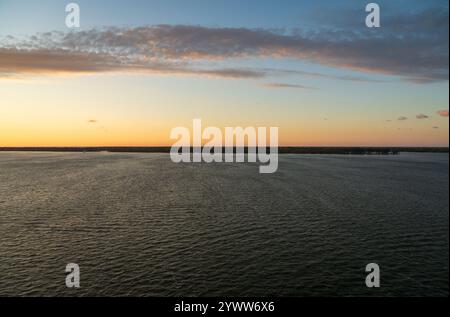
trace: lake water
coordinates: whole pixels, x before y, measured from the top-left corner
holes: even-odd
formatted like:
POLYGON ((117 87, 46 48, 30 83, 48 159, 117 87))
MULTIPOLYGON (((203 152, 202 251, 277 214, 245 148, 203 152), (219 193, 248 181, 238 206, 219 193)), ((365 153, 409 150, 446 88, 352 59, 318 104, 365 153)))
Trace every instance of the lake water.
POLYGON ((448 296, 449 276, 449 154, 406 154, 391 156, 281 155, 278 173, 267 175, 259 174, 257 164, 174 164, 166 154, 58 153, 0 153, 0 295, 50 296, 54 295, 167 296, 381 296, 448 296), (381 267, 381 289, 368 289, 365 285, 365 266, 373 261, 381 267), (67 289, 65 283, 65 265, 72 262, 79 264, 81 271, 81 289, 67 289))

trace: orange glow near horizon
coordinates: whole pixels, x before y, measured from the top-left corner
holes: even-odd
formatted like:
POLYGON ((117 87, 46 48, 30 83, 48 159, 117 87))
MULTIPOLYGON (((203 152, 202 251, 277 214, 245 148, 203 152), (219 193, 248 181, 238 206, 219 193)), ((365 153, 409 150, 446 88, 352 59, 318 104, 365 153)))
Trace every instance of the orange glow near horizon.
POLYGON ((200 117, 203 121, 203 128, 214 126, 222 130, 226 127, 279 127, 279 146, 415 146, 448 147, 449 140, 448 117, 442 117, 435 113, 425 120, 417 120, 413 114, 420 110, 411 110, 407 121, 398 121, 397 116, 406 112, 403 108, 408 101, 400 101, 398 113, 385 108, 379 110, 371 105, 367 113, 354 113, 359 103, 356 93, 354 104, 342 106, 343 101, 330 99, 329 94, 320 92, 297 92, 290 90, 264 89, 258 84, 233 81, 187 78, 169 78, 130 76, 117 77, 113 76, 80 76, 73 78, 43 78, 23 80, 0 81, 0 147, 62 147, 66 146, 81 147, 110 146, 170 146, 176 141, 169 139, 171 129, 182 126, 192 130, 192 120, 200 117))

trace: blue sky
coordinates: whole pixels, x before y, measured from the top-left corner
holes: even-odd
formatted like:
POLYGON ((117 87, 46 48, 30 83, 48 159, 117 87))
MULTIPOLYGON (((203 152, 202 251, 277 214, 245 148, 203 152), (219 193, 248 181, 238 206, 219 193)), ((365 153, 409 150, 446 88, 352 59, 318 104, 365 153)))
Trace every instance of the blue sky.
POLYGON ((171 125, 186 124, 195 117, 202 117, 215 125, 260 124, 280 126, 281 143, 290 145, 448 145, 448 117, 438 116, 437 111, 448 110, 448 1, 376 1, 381 7, 381 29, 365 28, 365 6, 369 1, 344 1, 184 0, 132 1, 110 0, 75 0, 81 6, 81 29, 66 30, 64 6, 70 1, 46 0, 40 1, 0 0, 0 117, 9 122, 3 122, 3 135, 9 135, 10 139, 0 139, 0 144, 57 145, 61 143, 98 145, 111 144, 131 126, 136 130, 116 145, 153 145, 161 143, 171 125), (41 125, 32 130, 20 129, 31 120, 27 117, 41 117, 41 125), (104 130, 84 125, 88 121, 103 122, 104 130), (67 141, 48 138, 56 131, 62 131, 67 141), (39 33, 60 31, 73 36, 68 38, 52 32, 48 38, 39 33), (428 119, 415 119, 423 113, 428 119), (78 137, 75 131, 82 131, 83 138, 78 137))
MULTIPOLYGON (((123 26, 136 26, 148 24, 197 24, 209 26, 283 28, 304 27, 306 23, 311 26, 321 26, 326 18, 332 23, 339 20, 339 15, 344 14, 355 23, 359 23, 363 26, 365 15, 356 12, 364 12, 365 5, 370 1, 350 0, 308 1, 296 0, 269 1, 265 0, 134 0, 129 1, 117 0, 80 0, 75 2, 79 4, 83 11, 82 28, 116 25, 123 26), (355 14, 351 16, 347 15, 348 11, 355 14)), ((61 13, 70 1, 58 0, 43 0, 39 1, 21 0, 0 0, 0 33, 5 34, 28 34, 32 32, 65 29, 64 17, 61 13)), ((448 7, 448 1, 442 0, 413 1, 397 0, 395 1, 376 1, 382 7, 383 15, 392 15, 417 11, 438 5, 448 7)))

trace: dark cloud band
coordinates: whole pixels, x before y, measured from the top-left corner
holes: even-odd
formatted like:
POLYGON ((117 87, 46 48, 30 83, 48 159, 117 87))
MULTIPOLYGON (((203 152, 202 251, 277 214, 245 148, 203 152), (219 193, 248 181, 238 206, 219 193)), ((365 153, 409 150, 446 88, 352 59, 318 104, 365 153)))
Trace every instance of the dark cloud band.
MULTIPOLYGON (((409 81, 422 83, 448 80, 448 11, 431 11, 410 16, 407 25, 420 25, 420 30, 415 31, 410 28, 400 28, 397 22, 382 28, 378 32, 358 30, 352 28, 333 33, 331 29, 312 33, 303 33, 297 30, 286 32, 278 32, 262 29, 230 28, 211 28, 199 26, 175 25, 162 25, 133 28, 107 28, 67 33, 53 32, 34 35, 26 40, 19 40, 9 37, 0 46, 0 73, 4 76, 13 74, 74 73, 91 73, 119 71, 199 75, 229 78, 262 78, 272 72, 267 70, 202 67, 205 63, 209 65, 219 61, 241 58, 287 58, 308 61, 333 67, 365 72, 399 76, 409 81)), ((358 80, 358 77, 340 77, 341 80, 358 80)), ((305 72, 305 75, 324 76, 328 75, 305 72)))

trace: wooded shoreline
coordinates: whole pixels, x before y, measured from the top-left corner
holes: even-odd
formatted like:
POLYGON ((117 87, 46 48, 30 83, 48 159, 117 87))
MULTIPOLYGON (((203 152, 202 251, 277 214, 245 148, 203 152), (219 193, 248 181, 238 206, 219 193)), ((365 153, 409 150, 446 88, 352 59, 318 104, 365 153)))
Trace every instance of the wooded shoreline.
MULTIPOLYGON (((336 154, 359 155, 396 155, 402 152, 440 153, 449 153, 449 147, 279 147, 279 154, 336 154)), ((169 153, 171 148, 172 147, 124 147, 121 146, 117 147, 0 147, 0 152, 86 152, 101 152, 124 153, 169 153)), ((248 153, 248 148, 245 148, 245 153, 248 153)), ((222 148, 223 153, 226 148, 222 148)), ((236 152, 236 148, 234 148, 234 152, 236 152)))

